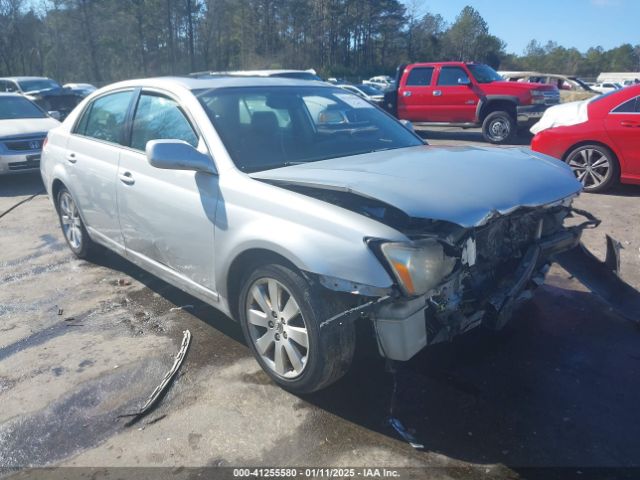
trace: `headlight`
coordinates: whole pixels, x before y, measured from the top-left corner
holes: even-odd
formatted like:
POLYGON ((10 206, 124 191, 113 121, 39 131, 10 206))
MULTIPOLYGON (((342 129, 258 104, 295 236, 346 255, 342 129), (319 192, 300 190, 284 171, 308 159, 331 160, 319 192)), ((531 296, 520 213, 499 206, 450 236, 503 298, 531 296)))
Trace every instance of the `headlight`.
POLYGON ((545 91, 541 90, 533 90, 532 92, 531 90, 532 99, 532 103, 535 104, 544 104, 546 101, 545 95, 545 91))
POLYGON ((442 245, 435 240, 429 239, 409 244, 405 243, 385 243, 381 245, 381 251, 388 262, 399 284, 405 293, 410 296, 421 295, 435 287, 448 275, 452 272, 456 262, 454 258, 446 256, 442 245))

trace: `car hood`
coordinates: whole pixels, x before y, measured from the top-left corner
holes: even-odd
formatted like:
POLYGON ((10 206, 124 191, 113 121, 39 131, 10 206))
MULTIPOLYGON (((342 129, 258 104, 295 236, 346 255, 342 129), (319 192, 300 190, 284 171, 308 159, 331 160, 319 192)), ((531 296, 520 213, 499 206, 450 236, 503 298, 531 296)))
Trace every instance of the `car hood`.
POLYGON ((411 217, 452 222, 465 227, 480 226, 494 216, 509 213, 521 207, 537 207, 553 203, 579 193, 582 187, 566 164, 550 157, 522 148, 447 147, 419 146, 332 159, 253 173, 252 178, 282 185, 293 185, 346 191, 378 200, 401 210, 411 217))
POLYGON ((41 133, 46 134, 49 130, 58 126, 61 123, 52 118, 49 117, 45 118, 30 118, 7 120, 0 120, 0 138, 5 138, 41 133))
POLYGON ((517 90, 553 90, 556 88, 552 85, 540 83, 528 82, 506 81, 495 81, 481 84, 482 88, 500 91, 504 91, 508 89, 517 90))

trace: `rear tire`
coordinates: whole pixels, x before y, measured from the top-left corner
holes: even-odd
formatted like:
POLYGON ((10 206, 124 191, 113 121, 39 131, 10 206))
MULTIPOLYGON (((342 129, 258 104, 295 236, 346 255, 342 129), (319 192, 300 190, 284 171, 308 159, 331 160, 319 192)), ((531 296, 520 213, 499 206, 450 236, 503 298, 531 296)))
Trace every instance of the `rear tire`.
POLYGON ((56 203, 57 210, 61 227, 67 243, 72 252, 80 259, 88 259, 96 251, 96 245, 89 236, 80 215, 75 201, 68 190, 63 186, 57 194, 56 203))
POLYGON ((509 143, 513 138, 517 131, 517 125, 512 115, 505 111, 494 111, 485 118, 482 125, 482 133, 485 140, 493 144, 500 144, 509 143))
POLYGON ((602 145, 594 144, 586 144, 575 148, 568 153, 565 158, 565 162, 572 168, 576 177, 583 185, 584 191, 593 193, 597 193, 605 191, 615 184, 619 178, 620 174, 620 168, 614 153, 608 148, 602 145))
POLYGON ((321 322, 347 309, 348 305, 336 296, 325 296, 319 287, 312 285, 298 273, 284 265, 270 264, 258 268, 245 278, 239 299, 239 317, 245 338, 259 364, 272 380, 285 389, 296 394, 308 393, 322 389, 341 378, 347 371, 352 361, 355 347, 355 330, 353 322, 339 322, 320 328, 321 322))

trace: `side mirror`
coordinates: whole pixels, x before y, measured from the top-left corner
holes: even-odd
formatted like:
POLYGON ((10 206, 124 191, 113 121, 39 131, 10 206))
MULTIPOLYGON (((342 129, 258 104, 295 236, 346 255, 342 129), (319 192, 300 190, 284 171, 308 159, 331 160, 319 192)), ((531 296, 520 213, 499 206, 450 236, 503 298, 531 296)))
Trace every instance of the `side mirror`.
POLYGON ((415 130, 414 126, 412 122, 404 119, 399 120, 399 122, 408 130, 412 132, 415 132, 415 130))
POLYGON ((147 142, 146 149, 146 154, 149 164, 157 168, 176 170, 189 170, 217 174, 217 170, 209 156, 202 153, 185 141, 172 139, 170 140, 154 140, 147 142))
POLYGON ((56 120, 60 121, 61 119, 61 115, 59 111, 57 111, 53 110, 55 111, 48 111, 47 113, 48 115, 56 120))
POLYGON ((459 77, 457 82, 458 84, 459 85, 471 86, 471 82, 469 78, 467 77, 459 77))

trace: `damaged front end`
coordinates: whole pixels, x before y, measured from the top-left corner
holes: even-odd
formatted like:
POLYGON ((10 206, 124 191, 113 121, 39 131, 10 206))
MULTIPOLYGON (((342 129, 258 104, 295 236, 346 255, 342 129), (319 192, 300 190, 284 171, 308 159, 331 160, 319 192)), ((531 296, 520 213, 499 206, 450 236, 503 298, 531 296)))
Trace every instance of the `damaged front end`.
POLYGON ((397 245, 374 239, 366 241, 396 280, 397 291, 377 298, 327 321, 325 325, 346 316, 366 315, 372 320, 381 355, 392 360, 408 360, 426 346, 445 341, 481 325, 494 329, 502 329, 522 301, 531 298, 534 289, 542 284, 551 263, 557 262, 627 318, 637 321, 640 310, 640 294, 617 276, 619 262, 617 244, 608 237, 607 261, 601 262, 588 252, 580 240, 584 229, 597 227, 600 221, 587 212, 572 208, 570 199, 554 205, 536 208, 520 209, 507 215, 498 215, 473 228, 464 228, 445 222, 431 224, 424 232, 417 228, 407 233, 412 245, 397 245), (568 227, 569 219, 584 220, 568 227))

